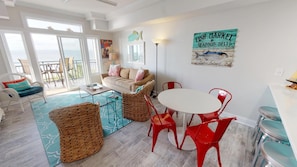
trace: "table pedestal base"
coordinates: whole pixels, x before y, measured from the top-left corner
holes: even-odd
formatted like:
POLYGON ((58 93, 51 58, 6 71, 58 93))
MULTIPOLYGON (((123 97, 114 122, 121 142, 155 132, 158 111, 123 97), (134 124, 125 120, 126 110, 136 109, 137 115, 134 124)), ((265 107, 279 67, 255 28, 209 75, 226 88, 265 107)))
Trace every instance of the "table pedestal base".
MULTIPOLYGON (((195 144, 191 138, 189 137, 191 136, 187 136, 185 140, 183 145, 182 150, 195 150, 196 148, 195 144)), ((177 132, 178 144, 181 145, 182 140, 184 136, 184 132, 183 127, 177 127, 177 132)), ((170 130, 168 134, 168 138, 171 144, 173 144, 175 147, 176 145, 173 132, 170 130)))

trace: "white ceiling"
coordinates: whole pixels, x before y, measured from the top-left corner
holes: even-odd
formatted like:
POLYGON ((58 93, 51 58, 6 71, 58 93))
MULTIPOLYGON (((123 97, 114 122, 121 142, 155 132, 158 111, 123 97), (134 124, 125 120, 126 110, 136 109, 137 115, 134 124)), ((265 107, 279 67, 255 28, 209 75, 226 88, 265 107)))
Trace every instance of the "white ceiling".
POLYGON ((109 15, 112 15, 112 13, 130 12, 134 10, 137 10, 156 2, 161 0, 107 0, 117 3, 117 6, 115 6, 108 4, 95 0, 16 0, 15 4, 18 5, 23 6, 27 6, 41 9, 46 10, 57 11, 62 11, 69 14, 79 15, 83 16, 87 16, 91 13, 94 15, 101 17, 106 17, 103 19, 111 19, 109 15))
POLYGON ((96 0, 3 0, 7 6, 11 6, 12 2, 16 6, 24 6, 36 8, 49 11, 60 12, 67 14, 79 16, 86 18, 86 19, 105 24, 107 25, 105 30, 113 30, 133 25, 138 25, 142 23, 151 23, 162 22, 186 16, 198 15, 203 13, 218 12, 265 2, 274 0, 108 0, 117 3, 117 6, 113 6, 96 0))

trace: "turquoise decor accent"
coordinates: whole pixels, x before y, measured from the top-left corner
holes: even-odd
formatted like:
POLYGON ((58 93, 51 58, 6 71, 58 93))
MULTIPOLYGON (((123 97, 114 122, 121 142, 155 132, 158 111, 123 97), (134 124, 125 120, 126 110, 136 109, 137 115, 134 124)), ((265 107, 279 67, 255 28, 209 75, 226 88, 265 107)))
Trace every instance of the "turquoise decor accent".
POLYGON ((135 93, 136 93, 140 92, 143 88, 145 86, 141 85, 143 86, 139 86, 135 91, 135 93))
POLYGON ((232 29, 228 30, 220 30, 207 32, 195 33, 194 35, 193 44, 193 48, 196 49, 214 49, 212 48, 219 49, 234 49, 237 35, 237 29, 232 29))
POLYGON ((28 89, 31 87, 28 82, 29 81, 25 80, 24 81, 16 83, 8 84, 7 83, 8 88, 12 88, 16 90, 16 91, 20 91, 28 89))
POLYGON ((128 41, 131 42, 137 40, 143 40, 142 35, 142 31, 138 32, 134 30, 135 31, 131 32, 133 33, 128 36, 128 41))
MULTIPOLYGON (((50 167, 57 166, 60 162, 60 142, 58 130, 56 126, 49 118, 48 113, 54 109, 68 106, 85 102, 92 102, 92 98, 85 93, 82 93, 82 99, 78 91, 71 92, 55 95, 47 97, 47 104, 42 100, 35 101, 31 103, 32 110, 43 145, 49 162, 50 167)), ((94 96, 95 103, 99 102, 100 106, 100 115, 103 128, 104 136, 105 137, 115 132, 128 124, 133 121, 123 118, 122 117, 122 99, 119 93, 109 91, 111 92, 106 92, 99 95, 94 96), (110 101, 112 103, 106 103, 110 101)))

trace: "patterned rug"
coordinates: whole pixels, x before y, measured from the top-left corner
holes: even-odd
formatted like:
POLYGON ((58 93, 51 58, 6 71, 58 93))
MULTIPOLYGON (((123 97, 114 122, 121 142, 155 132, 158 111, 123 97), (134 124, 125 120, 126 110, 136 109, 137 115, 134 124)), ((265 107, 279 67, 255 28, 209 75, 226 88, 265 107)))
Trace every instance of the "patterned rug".
MULTIPOLYGON (((80 96, 79 91, 74 91, 72 92, 64 93, 47 97, 47 104, 43 100, 39 100, 31 103, 32 110, 34 115, 35 119, 41 138, 48 160, 51 167, 58 165, 60 162, 60 146, 59 135, 58 130, 56 126, 49 118, 48 113, 54 109, 81 103, 86 102, 92 102, 92 98, 82 91, 80 96)), ((103 128, 104 136, 105 137, 111 134, 130 123, 132 121, 121 117, 122 109, 121 105, 122 101, 120 94, 116 94, 113 92, 106 92, 99 95, 94 96, 94 101, 95 103, 99 102, 100 106, 100 115, 102 123, 103 128), (105 105, 108 99, 112 95, 116 95, 118 98, 112 103, 108 103, 108 105, 105 105), (116 107, 116 112, 114 112, 114 107, 116 107)))

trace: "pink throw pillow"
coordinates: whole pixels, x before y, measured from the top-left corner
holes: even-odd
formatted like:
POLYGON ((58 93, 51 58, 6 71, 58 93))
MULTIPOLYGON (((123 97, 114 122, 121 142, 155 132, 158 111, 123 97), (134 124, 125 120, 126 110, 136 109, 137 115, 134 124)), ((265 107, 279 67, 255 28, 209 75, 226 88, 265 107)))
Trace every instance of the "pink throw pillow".
POLYGON ((109 71, 108 75, 111 76, 120 76, 120 68, 121 68, 119 64, 117 65, 110 65, 109 71))
POLYGON ((142 80, 144 76, 144 70, 140 69, 137 71, 137 73, 135 78, 135 82, 142 80))

